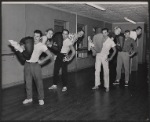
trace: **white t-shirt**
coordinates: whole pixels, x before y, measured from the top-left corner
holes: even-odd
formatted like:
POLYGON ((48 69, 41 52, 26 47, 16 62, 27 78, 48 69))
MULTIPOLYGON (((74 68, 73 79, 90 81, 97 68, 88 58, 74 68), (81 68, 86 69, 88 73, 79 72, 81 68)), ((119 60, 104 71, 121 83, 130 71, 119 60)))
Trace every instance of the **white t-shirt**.
POLYGON ((109 52, 111 48, 116 46, 116 45, 113 40, 108 37, 107 39, 103 44, 103 46, 100 54, 106 56, 110 55, 109 54, 109 52))
POLYGON ((67 39, 63 41, 63 45, 61 51, 61 53, 68 53, 70 51, 70 47, 69 46, 73 45, 73 44, 69 38, 67 38, 67 39))
POLYGON ((134 31, 130 31, 130 38, 134 39, 135 41, 137 38, 137 33, 134 31))
POLYGON ((34 63, 38 62, 40 55, 48 49, 46 45, 45 45, 40 42, 34 45, 34 49, 31 57, 30 60, 26 60, 27 62, 31 62, 34 63))

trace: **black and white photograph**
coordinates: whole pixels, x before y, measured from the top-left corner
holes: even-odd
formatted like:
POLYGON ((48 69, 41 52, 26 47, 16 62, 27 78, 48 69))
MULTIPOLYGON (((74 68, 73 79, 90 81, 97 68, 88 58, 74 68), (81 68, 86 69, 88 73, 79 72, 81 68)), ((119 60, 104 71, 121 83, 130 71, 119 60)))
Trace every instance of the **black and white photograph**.
POLYGON ((73 120, 78 121, 91 121, 95 120, 100 121, 136 121, 150 121, 149 101, 150 93, 150 60, 149 15, 149 6, 148 1, 94 1, 71 2, 59 1, 52 2, 40 1, 20 1, 5 2, 1 2, 1 70, 2 74, 1 83, 1 121, 14 121, 18 120, 35 121, 69 121, 73 120))

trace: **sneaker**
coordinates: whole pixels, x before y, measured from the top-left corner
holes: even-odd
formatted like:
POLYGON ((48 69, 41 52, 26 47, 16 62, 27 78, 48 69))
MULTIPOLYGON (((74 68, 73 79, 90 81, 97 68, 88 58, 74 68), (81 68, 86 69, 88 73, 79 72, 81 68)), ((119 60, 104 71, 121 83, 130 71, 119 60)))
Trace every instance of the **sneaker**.
POLYGON ((23 102, 23 104, 27 104, 32 102, 33 101, 32 98, 30 99, 25 99, 23 102))
POLYGON ((105 91, 108 92, 109 92, 109 88, 106 88, 105 91))
POLYGON ((52 85, 52 86, 47 89, 57 89, 57 85, 52 85))
POLYGON ((44 105, 44 100, 39 100, 39 105, 44 105))
POLYGON ((115 85, 119 84, 119 80, 117 80, 112 84, 115 85))
POLYGON ((128 81, 125 81, 125 86, 128 86, 128 81))
POLYGON ((100 88, 98 86, 94 86, 92 89, 94 90, 100 88))
POLYGON ((67 87, 63 87, 62 89, 62 93, 63 92, 67 91, 67 87))

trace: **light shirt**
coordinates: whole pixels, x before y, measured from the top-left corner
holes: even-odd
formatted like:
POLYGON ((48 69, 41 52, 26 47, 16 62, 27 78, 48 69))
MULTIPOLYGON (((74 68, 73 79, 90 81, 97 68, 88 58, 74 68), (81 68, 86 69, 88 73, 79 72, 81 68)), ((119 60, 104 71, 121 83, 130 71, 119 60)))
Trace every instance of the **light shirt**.
POLYGON ((130 31, 130 38, 134 39, 136 42, 138 48, 139 43, 138 45, 138 42, 137 35, 136 31, 130 31), (137 40, 136 41, 136 39, 137 39, 137 40))
POLYGON ((103 45, 104 40, 103 37, 102 33, 99 33, 93 36, 95 37, 93 37, 94 49, 98 52, 96 53, 100 53, 103 45))
POLYGON ((137 39, 137 35, 136 31, 130 31, 130 38, 134 39, 135 41, 137 39))
POLYGON ((110 49, 116 46, 116 45, 113 40, 108 37, 107 39, 103 44, 102 50, 100 54, 104 56, 108 56, 109 54, 110 49))
POLYGON ((28 62, 34 63, 38 62, 40 55, 48 49, 46 45, 41 43, 42 42, 38 42, 40 43, 34 44, 34 49, 31 57, 30 60, 25 60, 28 62))
POLYGON ((73 44, 69 38, 68 38, 63 41, 63 45, 61 51, 61 53, 68 53, 70 50, 70 46, 73 45, 73 44))
POLYGON ((73 45, 78 40, 77 34, 76 33, 69 33, 68 37, 72 43, 73 45), (76 39, 75 38, 76 38, 76 39), (75 39, 75 40, 74 39, 75 39))

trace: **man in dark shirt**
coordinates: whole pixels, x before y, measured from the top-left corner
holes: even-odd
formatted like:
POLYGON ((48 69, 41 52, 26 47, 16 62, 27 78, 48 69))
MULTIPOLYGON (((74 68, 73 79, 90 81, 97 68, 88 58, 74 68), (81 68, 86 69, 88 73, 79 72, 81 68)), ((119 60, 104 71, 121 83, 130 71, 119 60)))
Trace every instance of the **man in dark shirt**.
POLYGON ((63 39, 62 32, 57 32, 53 35, 52 39, 48 40, 47 43, 48 48, 55 54, 57 55, 61 50, 63 43, 63 39))
MULTIPOLYGON (((112 86, 114 81, 116 80, 116 74, 117 60, 118 52, 121 51, 121 47, 124 41, 124 34, 120 32, 122 31, 120 27, 119 28, 118 26, 114 28, 114 33, 110 33, 110 38, 114 38, 114 41, 116 45, 116 51, 117 51, 113 59, 109 62, 110 74, 110 86, 112 86)), ((111 48, 110 53, 109 57, 112 53, 113 51, 111 48)))
POLYGON ((135 54, 137 50, 135 41, 131 38, 130 37, 130 32, 131 31, 127 30, 125 32, 125 40, 121 46, 122 46, 122 50, 118 53, 117 62, 117 66, 116 70, 117 72, 116 81, 119 85, 119 82, 121 78, 121 73, 122 65, 124 65, 125 71, 125 86, 128 86, 129 78, 129 69, 130 71, 129 67, 130 63, 129 64, 130 60, 130 56, 131 57, 135 54))

